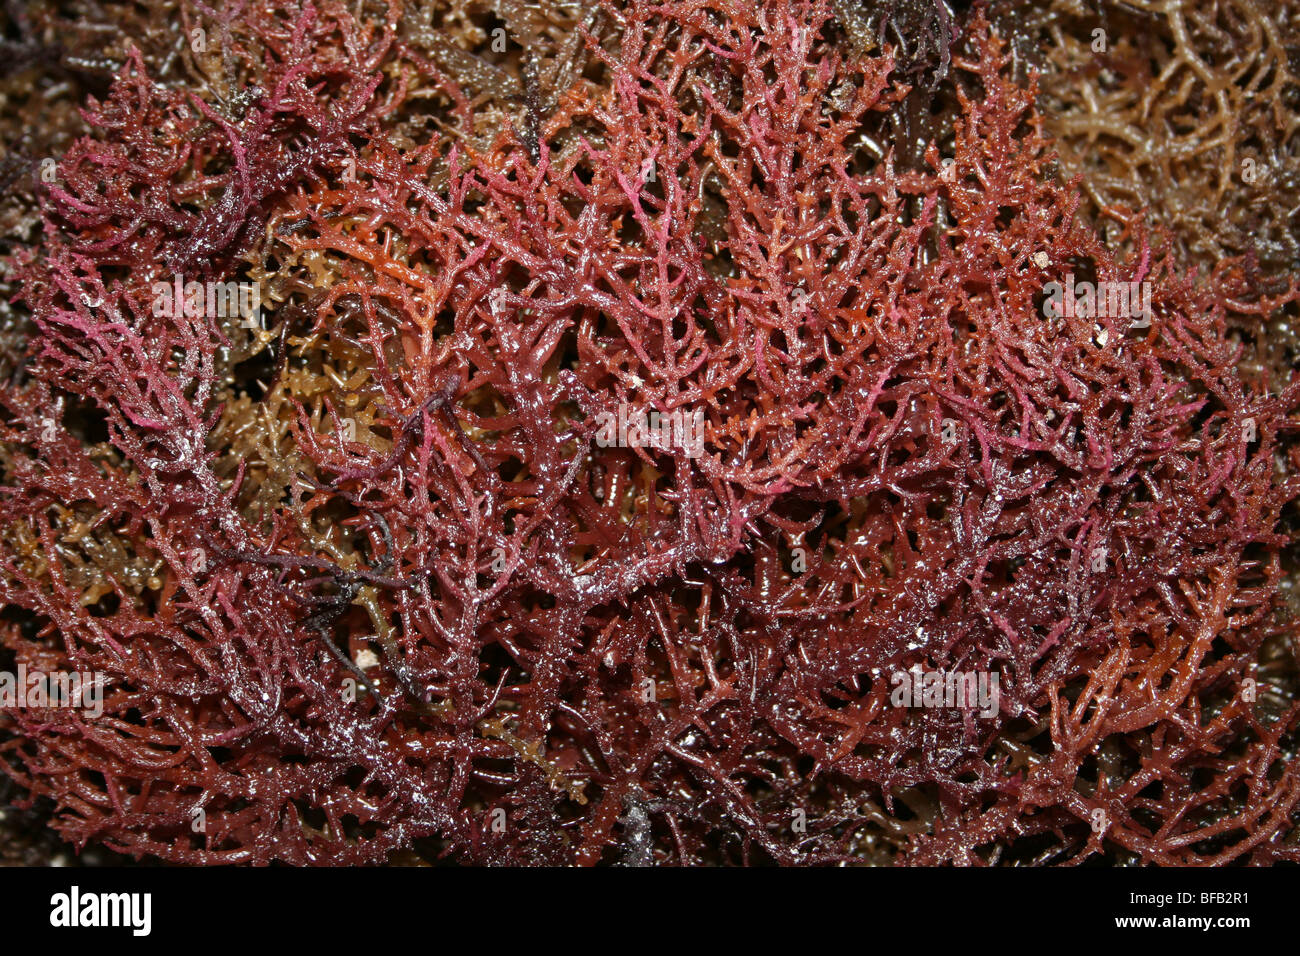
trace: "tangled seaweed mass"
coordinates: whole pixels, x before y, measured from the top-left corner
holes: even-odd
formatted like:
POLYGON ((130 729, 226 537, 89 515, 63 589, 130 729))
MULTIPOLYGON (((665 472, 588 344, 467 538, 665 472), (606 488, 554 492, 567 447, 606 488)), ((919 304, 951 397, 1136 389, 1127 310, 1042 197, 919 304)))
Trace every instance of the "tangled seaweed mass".
POLYGON ((801 0, 598 0, 594 2, 261 0, 31 5, 8 11, 1 104, 5 299, 0 355, 0 661, 8 671, 93 674, 101 707, 4 706, 0 758, 13 805, 71 844, 180 863, 753 864, 1207 864, 1300 862, 1300 597, 1297 593, 1300 396, 1291 328, 1297 317, 1297 7, 1263 13, 1247 0, 1098 6, 801 0))

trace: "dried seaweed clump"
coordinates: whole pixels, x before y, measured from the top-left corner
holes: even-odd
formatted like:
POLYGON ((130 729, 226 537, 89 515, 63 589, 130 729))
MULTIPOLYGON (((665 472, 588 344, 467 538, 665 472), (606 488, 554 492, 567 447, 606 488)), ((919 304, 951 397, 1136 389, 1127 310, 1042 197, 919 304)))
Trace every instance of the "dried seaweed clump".
MULTIPOLYGON (((1259 3, 1254 0, 1083 2, 1064 0, 1036 5, 1009 0, 993 4, 993 18, 1011 39, 1025 70, 1041 71, 1042 109, 1067 178, 1078 174, 1097 218, 1145 215, 1150 222, 1167 228, 1188 263, 1209 275, 1226 259, 1240 259, 1250 282, 1246 294, 1276 293, 1300 267, 1300 8, 1293 2, 1259 3)), ((1300 360, 1294 307, 1263 322, 1245 322, 1251 361, 1284 377, 1300 360)))
MULTIPOLYGON (((1277 391, 1238 371, 1225 296, 1183 274, 1174 248, 1134 219, 1111 249, 1055 177, 1040 116, 999 37, 979 18, 950 67, 963 78, 947 156, 932 142, 918 161, 868 151, 909 91, 888 56, 846 52, 821 0, 605 3, 583 35, 585 67, 551 103, 481 125, 475 112, 504 102, 469 94, 397 10, 357 19, 343 2, 254 4, 229 18, 232 53, 257 85, 238 116, 152 82, 139 59, 126 65, 45 197, 43 238, 15 264, 35 330, 23 374, 0 386, 0 642, 23 664, 103 674, 108 690, 101 717, 66 708, 11 710, 0 760, 27 793, 56 803, 55 828, 71 840, 184 863, 370 863, 399 858, 485 863, 907 863, 1204 862, 1297 860, 1296 657, 1279 603, 1281 519, 1300 491, 1275 460, 1300 423, 1300 384, 1277 391), (1076 280, 1150 285, 1151 321, 1044 310, 1046 285, 1076 280), (912 671, 984 674, 1001 688, 992 710, 895 704, 897 677, 912 671), (262 290, 262 318, 158 304, 178 273, 182 282, 249 281, 262 290), (438 118, 418 137, 412 98, 438 118)), ((1235 308, 1278 309, 1286 294, 1235 308)))
POLYGON ((1043 6, 995 4, 995 11, 1031 66, 1042 70, 1043 109, 1067 174, 1082 173, 1085 192, 1099 209, 1117 206, 1146 211, 1173 231, 1198 264, 1209 266, 1226 257, 1253 252, 1263 269, 1295 268, 1300 259, 1296 217, 1300 199, 1300 12, 1293 3, 1261 4, 1248 0, 1213 0, 1207 3, 1105 2, 1094 6, 1060 0, 1043 6))

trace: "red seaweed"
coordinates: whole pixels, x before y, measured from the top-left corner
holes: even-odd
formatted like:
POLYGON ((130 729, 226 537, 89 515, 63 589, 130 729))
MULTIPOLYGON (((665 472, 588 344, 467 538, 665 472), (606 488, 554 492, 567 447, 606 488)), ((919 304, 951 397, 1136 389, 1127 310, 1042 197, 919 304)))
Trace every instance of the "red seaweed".
POLYGON ((466 93, 454 71, 411 37, 398 5, 364 19, 338 1, 266 0, 201 21, 248 92, 241 102, 156 83, 139 53, 121 69, 42 195, 42 235, 11 264, 32 329, 21 368, 0 385, 0 644, 27 667, 96 673, 105 683, 102 715, 73 708, 5 708, 0 763, 25 792, 56 805, 51 825, 68 840, 182 863, 345 864, 417 859, 482 864, 983 863, 1299 861, 1295 627, 1281 606, 1287 514, 1300 494, 1300 387, 1244 374, 1229 318, 1247 309, 1267 316, 1298 297, 1295 285, 1245 304, 1246 265, 1225 259, 1211 276, 1187 271, 1168 235, 1131 216, 1115 242, 1103 241, 1073 185, 1059 182, 1031 83, 1017 83, 1003 39, 979 16, 933 35, 934 80, 844 38, 823 0, 603 0, 578 32, 586 63, 565 88, 514 103, 466 93), (952 75, 953 115, 922 151, 888 145, 914 86, 952 75), (983 707, 930 704, 931 678, 956 673, 997 692, 983 707), (221 309, 222 283, 256 288, 257 310, 221 309), (911 673, 923 699, 899 701, 911 673))

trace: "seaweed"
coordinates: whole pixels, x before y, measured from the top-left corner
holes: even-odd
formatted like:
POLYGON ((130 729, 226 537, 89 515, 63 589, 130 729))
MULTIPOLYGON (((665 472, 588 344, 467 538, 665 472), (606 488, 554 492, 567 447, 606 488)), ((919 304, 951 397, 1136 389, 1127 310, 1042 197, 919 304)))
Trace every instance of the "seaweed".
POLYGON ((160 84, 144 51, 129 53, 42 195, 40 234, 15 252, 16 305, 29 313, 21 371, 0 386, 0 643, 28 666, 96 672, 107 687, 102 716, 70 708, 5 708, 0 763, 30 801, 49 801, 51 828, 72 842, 170 862, 335 865, 409 859, 484 864, 835 864, 1266 863, 1297 860, 1297 659, 1284 593, 1288 518, 1300 493, 1300 385, 1244 370, 1240 320, 1292 308, 1295 281, 1242 288, 1259 256, 1222 260, 1211 284, 1189 269, 1179 239, 1134 214, 1103 234, 1084 194, 1059 179, 1054 142, 1017 52, 979 12, 956 27, 932 10, 929 47, 868 46, 824 0, 631 0, 586 8, 496 7, 519 49, 494 62, 480 6, 438 7, 425 19, 399 6, 268 0, 198 12, 220 41, 206 83, 160 84), (988 707, 897 695, 907 675, 975 674, 998 691, 988 707), (929 70, 950 104, 914 143, 889 142, 929 70), (257 310, 212 309, 214 282, 256 286, 257 310))

